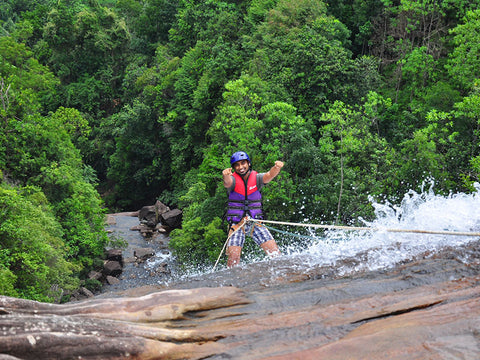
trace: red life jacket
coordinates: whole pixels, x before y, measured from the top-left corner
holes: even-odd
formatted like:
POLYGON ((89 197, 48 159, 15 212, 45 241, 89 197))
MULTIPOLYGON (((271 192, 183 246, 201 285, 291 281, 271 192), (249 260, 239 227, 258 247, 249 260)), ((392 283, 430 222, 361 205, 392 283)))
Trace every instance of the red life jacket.
POLYGON ((248 215, 253 218, 262 219, 262 197, 257 184, 257 171, 251 171, 246 182, 241 176, 236 173, 233 174, 235 181, 235 187, 229 194, 229 198, 227 208, 227 221, 231 223, 237 223, 244 217, 248 215))

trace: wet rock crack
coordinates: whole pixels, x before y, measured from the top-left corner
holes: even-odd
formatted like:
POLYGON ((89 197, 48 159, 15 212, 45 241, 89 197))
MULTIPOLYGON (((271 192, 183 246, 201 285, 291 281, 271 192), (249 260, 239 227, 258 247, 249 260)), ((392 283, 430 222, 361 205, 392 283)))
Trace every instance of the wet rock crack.
POLYGON ((371 321, 385 318, 400 315, 419 310, 430 308, 438 304, 443 302, 443 300, 439 300, 430 303, 418 305, 406 308, 388 312, 384 312, 380 314, 374 315, 376 316, 367 317, 351 322, 351 324, 357 324, 363 322, 367 322, 371 321))

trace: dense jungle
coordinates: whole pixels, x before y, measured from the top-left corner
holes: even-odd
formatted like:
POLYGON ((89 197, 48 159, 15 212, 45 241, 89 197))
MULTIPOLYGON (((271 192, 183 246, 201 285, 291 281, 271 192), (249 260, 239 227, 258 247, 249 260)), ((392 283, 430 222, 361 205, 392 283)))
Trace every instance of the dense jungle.
POLYGON ((106 247, 122 244, 122 240, 109 238, 104 227, 105 213, 136 210, 157 200, 183 211, 182 227, 170 233, 170 245, 177 259, 184 264, 212 264, 225 240, 226 226, 222 221, 227 195, 221 181, 221 171, 230 166, 229 156, 241 149, 250 154, 254 170, 267 172, 277 159, 286 163, 280 174, 264 191, 266 212, 271 220, 352 225, 361 218, 370 219, 374 213, 370 199, 398 202, 409 189, 419 189, 425 181, 434 182, 437 193, 474 192, 480 171, 480 9, 480 1, 456 0, 435 1, 431 0, 296 0, 3 0, 0 9, 0 294, 49 302, 66 301, 90 271, 100 264, 106 247))

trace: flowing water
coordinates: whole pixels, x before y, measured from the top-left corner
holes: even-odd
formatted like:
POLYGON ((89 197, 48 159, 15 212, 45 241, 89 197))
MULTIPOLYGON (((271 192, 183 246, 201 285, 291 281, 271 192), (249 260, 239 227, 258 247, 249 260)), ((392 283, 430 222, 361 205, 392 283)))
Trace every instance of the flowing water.
POLYGON ((148 285, 163 288, 188 288, 204 286, 233 286, 254 288, 265 287, 284 282, 302 281, 307 279, 334 278, 353 275, 370 271, 386 271, 400 264, 417 259, 430 257, 447 248, 457 249, 459 260, 467 262, 472 261, 468 251, 462 249, 480 238, 476 236, 425 233, 425 232, 472 233, 480 233, 480 196, 478 191, 471 194, 458 193, 445 196, 436 194, 430 189, 419 193, 412 191, 406 194, 400 204, 380 203, 372 202, 376 217, 372 222, 363 221, 363 227, 373 230, 326 230, 319 231, 300 229, 293 226, 272 226, 273 235, 281 245, 282 255, 272 260, 246 251, 242 256, 243 264, 235 269, 226 269, 222 263, 213 273, 212 268, 181 271, 171 256, 158 240, 145 241, 138 232, 127 230, 132 226, 139 223, 137 218, 125 216, 117 216, 117 223, 110 228, 116 235, 125 239, 130 245, 126 252, 131 251, 132 246, 156 248, 156 256, 143 264, 126 264, 120 285, 105 286, 104 292, 121 290, 148 285), (301 239, 291 234, 302 234, 301 239))

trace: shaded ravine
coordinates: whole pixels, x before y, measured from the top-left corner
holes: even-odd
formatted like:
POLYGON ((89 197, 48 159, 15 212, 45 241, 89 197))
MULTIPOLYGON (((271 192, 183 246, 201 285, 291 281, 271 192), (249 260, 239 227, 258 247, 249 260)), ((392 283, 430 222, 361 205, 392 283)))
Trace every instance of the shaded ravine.
POLYGON ((165 283, 171 279, 171 265, 173 264, 168 247, 168 235, 157 232, 154 237, 144 237, 138 229, 140 223, 136 212, 132 213, 126 213, 112 214, 108 215, 107 225, 106 229, 112 237, 122 240, 127 243, 127 247, 122 250, 123 260, 124 264, 122 273, 118 277, 121 281, 117 284, 105 284, 102 289, 102 293, 119 291, 138 287, 143 285, 165 283), (136 261, 135 254, 135 250, 140 248, 151 249, 155 252, 155 256, 147 261, 136 261))

